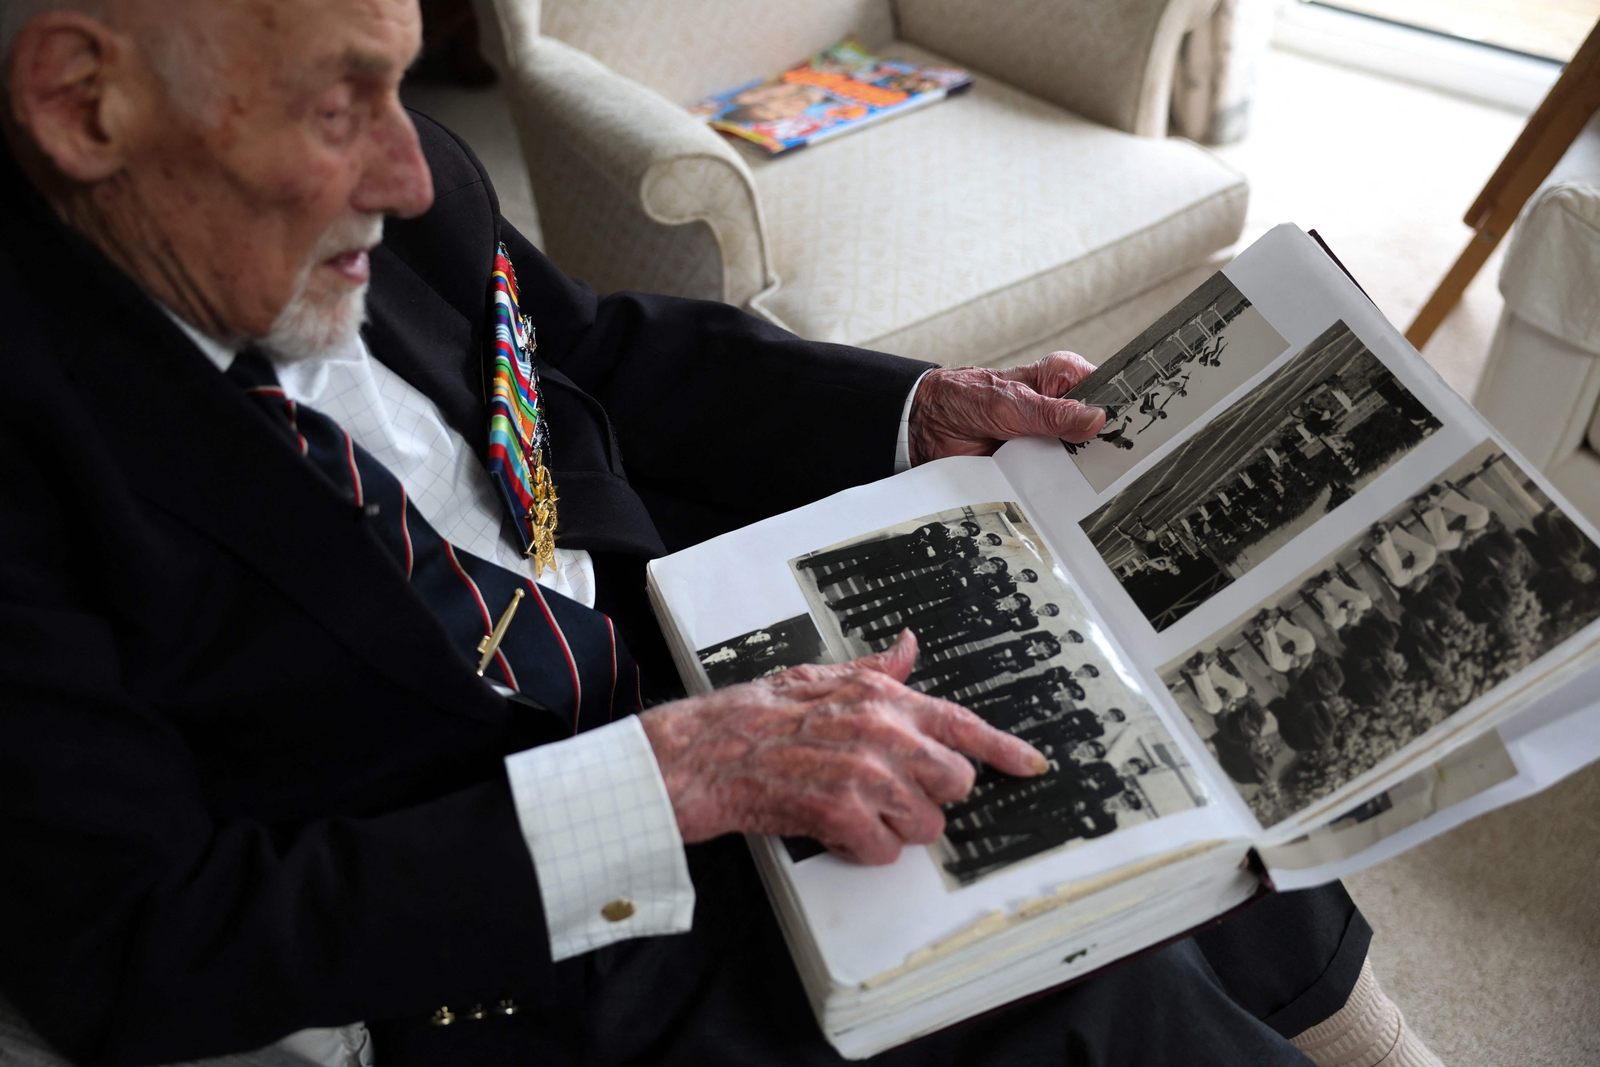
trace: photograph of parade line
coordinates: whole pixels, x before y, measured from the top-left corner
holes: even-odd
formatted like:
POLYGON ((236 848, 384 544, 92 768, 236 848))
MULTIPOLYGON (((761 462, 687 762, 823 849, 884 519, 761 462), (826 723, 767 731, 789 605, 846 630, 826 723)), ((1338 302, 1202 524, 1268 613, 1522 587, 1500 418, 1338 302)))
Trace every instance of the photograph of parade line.
POLYGON ((1264 827, 1294 815, 1370 769, 1600 616, 1600 550, 1491 442, 1484 442, 1428 486, 1247 616, 1162 668, 1161 678, 1264 827))
POLYGON ((1440 421, 1390 373, 1343 322, 1338 322, 1307 348, 1087 518, 1080 525, 1126 591, 1158 632, 1185 616, 1356 493, 1440 427, 1440 421))
POLYGON ((887 528, 790 561, 827 642, 841 661, 885 649, 907 626, 919 637, 919 655, 909 686, 960 703, 997 727, 1025 738, 1046 754, 1051 769, 1034 779, 1015 779, 981 766, 970 797, 946 808, 947 832, 931 849, 949 888, 957 889, 1003 869, 1126 827, 1207 803, 1193 771, 1146 699, 1123 680, 1077 594, 1066 585, 1032 526, 1015 503, 992 503, 945 511, 887 528))
POLYGON ((1084 445, 1064 444, 1078 468, 1097 492, 1104 489, 1283 353, 1289 345, 1222 273, 1217 273, 1128 345, 1104 363, 1068 396, 1106 409, 1106 420, 1101 435, 1084 445))
POLYGON ((826 662, 826 650, 821 636, 809 615, 800 615, 700 650, 695 654, 713 687, 719 689, 727 686, 755 680, 801 664, 826 662))

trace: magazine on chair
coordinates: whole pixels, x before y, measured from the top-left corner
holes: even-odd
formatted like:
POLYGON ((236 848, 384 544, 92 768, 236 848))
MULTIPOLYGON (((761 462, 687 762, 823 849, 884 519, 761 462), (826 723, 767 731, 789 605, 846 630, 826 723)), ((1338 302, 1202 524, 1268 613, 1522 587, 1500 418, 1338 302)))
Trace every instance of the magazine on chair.
POLYGON ((851 37, 818 53, 775 77, 754 81, 694 105, 690 111, 724 134, 751 142, 773 155, 795 150, 938 101, 968 89, 973 82, 966 70, 950 66, 912 63, 871 54, 851 37))
POLYGON ((1313 239, 1288 224, 1271 231, 1087 378, 1071 395, 1107 409, 1105 431, 1084 446, 1037 438, 1009 442, 991 458, 947 458, 755 524, 650 564, 650 591, 688 690, 699 693, 810 662, 840 662, 882 649, 906 626, 920 639, 911 686, 955 701, 1040 748, 1052 766, 1039 778, 1013 779, 981 766, 971 795, 947 807, 944 836, 885 867, 857 866, 806 841, 751 837, 750 845, 823 1032, 846 1057, 863 1057, 1158 946, 1274 890, 1317 885, 1395 854, 1482 812, 1543 788, 1600 754, 1600 535, 1460 397, 1450 390, 1313 239))

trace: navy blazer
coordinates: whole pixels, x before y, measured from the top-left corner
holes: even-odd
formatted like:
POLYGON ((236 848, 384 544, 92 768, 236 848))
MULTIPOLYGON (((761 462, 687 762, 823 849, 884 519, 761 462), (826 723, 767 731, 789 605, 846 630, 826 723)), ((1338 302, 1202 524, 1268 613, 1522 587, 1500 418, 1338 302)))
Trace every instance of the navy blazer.
MULTIPOLYGON (((503 700, 477 677, 354 511, 122 272, 54 217, 6 156, 0 160, 0 585, 0 915, 0 988, 46 1036, 83 1064, 161 1063, 259 1046, 302 1027, 427 1015, 437 1006, 515 998, 532 1014, 566 1019, 588 996, 575 961, 552 965, 534 868, 515 817, 501 757, 554 736, 547 714, 503 700)), ((482 166, 451 133, 417 116, 437 195, 427 216, 390 225, 374 260, 367 339, 374 354, 434 400, 452 426, 483 451, 491 257, 498 240, 511 252, 546 379, 565 545, 637 561, 889 473, 903 400, 925 364, 801 340, 726 305, 626 293, 601 297, 563 275, 504 221, 482 166)))

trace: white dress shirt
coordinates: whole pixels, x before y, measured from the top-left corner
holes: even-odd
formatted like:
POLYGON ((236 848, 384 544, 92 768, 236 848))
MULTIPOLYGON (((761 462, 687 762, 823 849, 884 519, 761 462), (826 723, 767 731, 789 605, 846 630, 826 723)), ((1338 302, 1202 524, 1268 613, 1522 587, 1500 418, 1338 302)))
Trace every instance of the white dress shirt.
MULTIPOLYGON (((687 931, 691 927, 695 895, 670 798, 643 727, 636 716, 504 758, 519 822, 536 868, 553 960, 566 959, 621 940, 687 931), (608 919, 602 911, 631 911, 621 919, 608 919), (633 908, 606 908, 626 899, 633 908)), ((275 364, 286 396, 331 418, 402 483, 411 502, 442 537, 479 557, 534 579, 532 564, 517 545, 501 501, 476 453, 444 419, 435 403, 371 355, 360 337, 320 358, 275 364)), ((359 1024, 337 1030, 306 1031, 284 1040, 287 1047, 316 1059, 333 1067, 370 1063, 370 1046, 359 1024)), ((587 552, 558 548, 556 572, 534 580, 591 608, 595 601, 594 567, 587 552)), ((237 353, 167 313, 218 367, 226 371, 237 353)), ((920 377, 905 401, 897 437, 894 471, 909 470, 909 418, 920 377)))

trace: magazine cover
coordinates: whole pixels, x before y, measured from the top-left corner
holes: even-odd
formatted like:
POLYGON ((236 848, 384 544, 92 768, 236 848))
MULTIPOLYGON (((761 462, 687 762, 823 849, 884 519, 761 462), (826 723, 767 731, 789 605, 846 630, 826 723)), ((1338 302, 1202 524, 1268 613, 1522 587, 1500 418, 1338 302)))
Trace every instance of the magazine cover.
POLYGON ((971 77, 964 69, 948 66, 920 65, 872 56, 855 39, 846 39, 775 77, 753 82, 702 102, 689 109, 719 131, 751 141, 775 155, 938 100, 971 86, 971 77))

